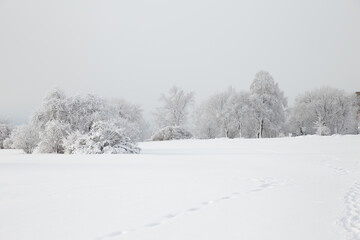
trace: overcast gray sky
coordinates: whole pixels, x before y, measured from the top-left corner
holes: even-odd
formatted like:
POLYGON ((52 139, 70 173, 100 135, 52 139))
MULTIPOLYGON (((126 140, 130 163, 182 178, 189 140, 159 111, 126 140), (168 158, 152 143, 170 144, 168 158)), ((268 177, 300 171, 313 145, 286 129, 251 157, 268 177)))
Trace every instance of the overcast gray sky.
POLYGON ((55 87, 60 87, 70 95, 92 93, 108 98, 120 97, 142 105, 148 114, 157 107, 160 94, 174 85, 196 92, 196 101, 201 101, 212 94, 232 86, 239 90, 247 90, 256 72, 260 70, 269 71, 292 103, 297 94, 326 85, 350 91, 360 91, 360 0, 215 0, 183 0, 179 1, 151 0, 133 0, 129 1, 113 0, 0 0, 0 117, 10 118, 16 123, 24 123, 39 104, 46 93, 55 87))

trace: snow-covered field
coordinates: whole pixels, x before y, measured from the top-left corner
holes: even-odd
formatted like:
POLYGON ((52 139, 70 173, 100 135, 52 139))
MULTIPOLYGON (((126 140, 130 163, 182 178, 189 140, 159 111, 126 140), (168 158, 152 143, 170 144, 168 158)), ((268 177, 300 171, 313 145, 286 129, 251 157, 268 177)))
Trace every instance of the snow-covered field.
POLYGON ((0 240, 96 239, 101 240, 125 239, 132 240, 182 240, 186 239, 203 240, 235 239, 260 240, 268 239, 281 240, 325 240, 360 239, 360 136, 337 136, 327 137, 310 136, 306 137, 269 139, 239 139, 193 140, 141 143, 142 155, 28 155, 12 150, 0 150, 0 240))

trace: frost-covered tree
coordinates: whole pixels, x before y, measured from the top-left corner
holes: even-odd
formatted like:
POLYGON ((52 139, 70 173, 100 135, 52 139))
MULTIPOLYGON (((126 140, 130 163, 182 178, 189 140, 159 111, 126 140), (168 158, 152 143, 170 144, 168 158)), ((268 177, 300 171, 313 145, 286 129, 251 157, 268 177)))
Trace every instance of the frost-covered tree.
POLYGON ((265 71, 261 71, 256 74, 254 79, 250 87, 250 102, 252 111, 252 118, 257 125, 256 130, 256 137, 260 138, 265 137, 276 137, 279 133, 285 122, 285 109, 287 106, 287 101, 283 93, 280 89, 277 84, 269 73, 265 71))
POLYGON ((92 126, 94 122, 115 118, 116 114, 110 106, 108 102, 104 99, 94 95, 88 94, 89 95, 82 96, 76 95, 78 96, 69 97, 66 102, 67 112, 68 112, 67 123, 69 123, 73 131, 79 130, 82 133, 86 133, 90 131, 92 126))
POLYGON ((316 114, 312 107, 310 107, 312 104, 313 98, 311 94, 310 93, 306 93, 300 96, 299 96, 295 99, 295 103, 293 107, 290 109, 290 115, 288 121, 288 123, 290 131, 296 135, 302 135, 313 134, 315 133, 314 124, 317 118, 316 114))
POLYGON ((321 118, 321 116, 318 116, 318 121, 317 119, 314 123, 314 129, 316 130, 316 134, 319 135, 323 136, 325 135, 329 135, 331 132, 329 128, 329 127, 326 126, 324 119, 321 118))
POLYGON ((4 148, 4 143, 5 139, 7 139, 10 135, 12 130, 12 126, 7 122, 9 121, 1 120, 0 118, 0 149, 4 148))
POLYGON ((218 126, 218 130, 220 130, 220 136, 228 137, 233 138, 236 133, 235 134, 234 124, 233 119, 234 121, 233 113, 233 109, 231 103, 230 104, 232 98, 236 95, 236 93, 234 89, 230 87, 227 91, 214 95, 209 99, 209 111, 211 111, 213 116, 217 119, 216 120, 218 126))
POLYGON ((70 126, 69 124, 65 124, 57 120, 51 120, 45 124, 45 129, 39 133, 40 142, 35 150, 35 152, 42 153, 64 153, 63 143, 63 139, 67 137, 67 136, 70 132, 70 126))
POLYGON ((31 118, 30 123, 33 127, 37 128, 37 131, 44 129, 46 124, 50 121, 56 120, 62 122, 66 122, 68 117, 67 101, 67 97, 63 91, 59 89, 54 89, 53 91, 49 92, 43 100, 41 105, 39 109, 33 114, 31 118))
POLYGON ((233 94, 229 99, 228 104, 228 108, 230 112, 231 119, 232 125, 232 129, 237 132, 236 136, 240 137, 240 138, 247 134, 246 134, 249 124, 250 103, 250 100, 249 93, 245 92, 238 92, 240 93, 233 94))
POLYGON ((160 99, 163 104, 162 107, 158 108, 155 114, 155 122, 158 128, 162 128, 168 126, 184 126, 186 123, 188 115, 188 111, 189 107, 194 101, 194 93, 191 92, 187 93, 183 90, 175 86, 169 90, 168 95, 163 94, 160 99))
POLYGON ((234 138, 238 132, 238 124, 234 121, 236 121, 234 113, 237 106, 236 97, 236 90, 230 87, 228 90, 214 95, 208 99, 207 105, 208 116, 213 119, 212 121, 216 123, 217 129, 217 137, 227 137, 234 138))
POLYGON ((27 127, 29 129, 31 129, 32 134, 36 135, 36 139, 38 140, 36 148, 36 152, 43 153, 58 153, 58 149, 61 152, 58 145, 58 141, 52 142, 54 139, 58 139, 55 123, 65 125, 68 121, 69 114, 67 106, 67 98, 65 94, 61 89, 55 89, 48 93, 43 100, 40 107, 33 114, 27 127), (52 133, 55 136, 51 136, 52 133))
POLYGON ((143 112, 140 106, 135 104, 130 103, 123 99, 113 99, 112 103, 114 107, 114 110, 123 121, 123 125, 125 130, 130 138, 135 141, 140 141, 145 139, 149 137, 149 128, 143 116, 143 112))
POLYGON ((356 98, 355 94, 348 94, 343 91, 337 89, 326 87, 313 90, 297 97, 289 120, 293 131, 297 134, 302 134, 306 132, 301 129, 305 129, 307 134, 314 134, 316 133, 322 135, 356 133, 357 129, 356 118, 356 98))
POLYGON ((3 142, 3 148, 6 149, 12 149, 13 147, 13 143, 10 137, 6 138, 3 142))
POLYGON ((112 121, 98 121, 93 124, 89 133, 83 134, 77 131, 69 135, 67 139, 64 142, 65 152, 71 154, 108 154, 131 153, 139 153, 140 150, 132 140, 124 134, 124 130, 118 127, 116 123, 112 121))
POLYGON ((249 94, 245 92, 236 92, 234 88, 231 87, 226 91, 216 94, 212 96, 198 107, 193 114, 193 130, 197 137, 202 138, 229 137, 227 138, 242 137, 247 125, 249 114, 249 94))
POLYGON ((46 124, 50 121, 54 121, 55 120, 63 124, 69 124, 72 130, 78 130, 81 132, 88 132, 94 122, 108 119, 115 116, 115 111, 114 113, 105 99, 90 94, 83 96, 78 95, 70 97, 66 97, 65 93, 62 90, 56 89, 50 92, 44 99, 40 107, 31 118, 31 124, 37 127, 39 131, 44 129, 46 124))
MULTIPOLYGON (((120 134, 121 129, 121 138, 131 138, 130 142, 139 140, 142 135, 143 120, 140 108, 129 103, 115 104, 110 103, 104 99, 93 95, 67 97, 62 90, 56 89, 46 96, 41 105, 33 115, 28 125, 22 129, 21 133, 26 133, 34 140, 31 144, 31 148, 28 147, 28 140, 21 140, 10 137, 8 144, 12 142, 12 146, 16 148, 22 148, 27 152, 32 153, 35 147, 37 153, 64 153, 64 140, 74 133, 78 133, 83 137, 94 138, 95 134, 92 128, 99 125, 104 126, 103 133, 103 137, 110 137, 113 135, 108 135, 109 129, 112 126, 114 134, 120 134)), ((126 150, 119 150, 121 141, 115 146, 113 153, 122 153, 126 150)), ((127 148, 127 140, 123 140, 124 148, 127 148)), ((86 151, 90 153, 94 153, 94 151, 86 151)))
POLYGON ((12 142, 12 148, 18 149, 22 149, 27 153, 32 153, 38 144, 39 142, 39 135, 36 131, 35 128, 29 125, 22 125, 24 126, 19 126, 15 128, 12 132, 10 136, 10 138, 12 142))
POLYGON ((217 120, 214 116, 212 111, 208 111, 210 110, 210 105, 209 107, 208 101, 201 103, 195 110, 192 115, 192 121, 193 125, 192 127, 192 131, 195 135, 197 138, 206 139, 210 139, 215 138, 218 136, 219 132, 217 120))
POLYGON ((236 92, 233 88, 229 88, 227 91, 216 94, 212 96, 195 110, 193 119, 194 127, 194 131, 197 137, 203 138, 222 137, 234 138, 235 137, 276 137, 284 130, 285 124, 285 112, 287 105, 287 101, 283 93, 268 72, 262 71, 257 73, 250 87, 250 93, 246 92, 236 92))

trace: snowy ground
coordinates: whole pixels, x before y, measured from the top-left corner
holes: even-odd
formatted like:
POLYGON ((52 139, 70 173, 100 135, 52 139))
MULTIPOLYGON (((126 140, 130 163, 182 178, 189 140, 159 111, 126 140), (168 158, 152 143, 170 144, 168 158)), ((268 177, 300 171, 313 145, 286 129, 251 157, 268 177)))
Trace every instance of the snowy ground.
POLYGON ((307 137, 272 139, 194 140, 142 143, 143 152, 139 155, 27 155, 14 151, 0 150, 0 239, 9 240, 89 239, 108 240, 122 239, 135 240, 166 240, 203 239, 209 240, 230 239, 262 240, 266 239, 283 240, 323 240, 360 239, 360 136, 338 136, 326 137, 311 136, 307 137))

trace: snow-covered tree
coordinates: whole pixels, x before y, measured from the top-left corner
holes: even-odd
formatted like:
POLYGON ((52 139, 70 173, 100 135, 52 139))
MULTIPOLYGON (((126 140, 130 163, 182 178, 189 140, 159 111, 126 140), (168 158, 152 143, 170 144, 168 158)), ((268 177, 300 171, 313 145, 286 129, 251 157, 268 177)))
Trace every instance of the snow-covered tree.
MULTIPOLYGON (((62 139, 67 137, 70 132, 78 130, 83 133, 89 132, 93 123, 100 120, 109 119, 111 114, 111 109, 109 104, 103 99, 93 95, 80 96, 76 96, 68 98, 62 90, 56 89, 47 94, 39 109, 32 115, 29 126, 35 134, 37 133, 40 140, 38 147, 36 148, 36 152, 41 153, 63 153, 62 144, 62 139)), ((115 117, 115 112, 113 114, 115 117)))
POLYGON ((246 134, 249 124, 250 103, 250 100, 249 93, 245 92, 240 92, 230 96, 228 103, 229 114, 231 118, 232 128, 234 132, 236 128, 236 135, 234 136, 242 137, 247 134, 246 134))
POLYGON ((13 147, 13 143, 10 137, 10 136, 4 140, 3 143, 3 148, 6 149, 12 149, 13 147))
POLYGON ((10 135, 12 130, 12 126, 7 122, 9 121, 1 120, 0 121, 0 149, 4 148, 4 143, 5 139, 7 139, 10 135))
POLYGON ((12 132, 10 136, 10 138, 12 142, 12 148, 18 149, 22 149, 27 153, 32 153, 38 144, 39 142, 39 136, 38 132, 36 132, 35 128, 29 125, 22 125, 24 126, 19 126, 15 128, 12 132))
POLYGON ((189 107, 194 101, 194 94, 191 92, 187 93, 183 90, 175 86, 169 90, 168 95, 163 94, 160 99, 164 105, 159 108, 155 114, 155 122, 158 128, 162 128, 168 126, 184 126, 186 123, 188 115, 188 111, 189 107))
POLYGON ((329 128, 329 127, 326 126, 324 119, 321 118, 321 116, 318 116, 318 121, 317 119, 314 123, 314 129, 316 130, 316 134, 319 135, 323 136, 325 135, 329 135, 331 132, 329 128))
POLYGON ((149 137, 149 128, 143 116, 143 112, 140 106, 135 104, 130 103, 123 99, 114 99, 112 102, 115 111, 122 120, 123 118, 123 126, 128 135, 132 140, 136 141, 140 141, 145 139, 149 137))
POLYGON ((195 110, 192 115, 192 121, 193 125, 192 127, 192 131, 197 138, 205 139, 209 139, 216 138, 218 135, 220 131, 218 127, 217 119, 213 116, 213 111, 209 111, 210 109, 210 105, 209 107, 208 101, 201 103, 195 110))
POLYGON ((337 89, 326 87, 313 90, 297 97, 293 108, 291 114, 289 121, 292 127, 292 131, 296 134, 314 134, 316 133, 321 135, 336 134, 356 133, 357 129, 356 118, 356 99, 355 94, 348 94, 343 91, 337 89))
POLYGON ((219 132, 218 137, 222 136, 227 137, 233 138, 237 134, 236 127, 234 127, 234 120, 232 104, 230 103, 236 94, 235 90, 230 87, 227 91, 214 95, 210 98, 208 103, 209 105, 208 110, 216 120, 219 132))
POLYGON ((198 137, 203 138, 207 136, 210 138, 221 137, 232 137, 232 135, 236 134, 232 128, 233 124, 232 109, 230 102, 230 100, 236 93, 234 89, 230 87, 228 90, 211 96, 208 100, 201 104, 199 108, 195 110, 194 117, 194 131, 198 137))
MULTIPOLYGON (((31 118, 29 125, 22 128, 20 132, 29 135, 34 140, 29 148, 27 139, 22 141, 11 137, 8 143, 12 142, 12 146, 16 148, 22 148, 27 152, 32 153, 35 147, 37 153, 64 153, 64 139, 73 139, 74 132, 81 137, 94 138, 95 134, 92 128, 100 125, 104 127, 102 131, 103 138, 112 137, 112 135, 107 134, 112 126, 115 135, 120 134, 122 139, 130 138, 129 142, 138 141, 142 136, 142 128, 144 125, 140 107, 128 103, 114 104, 110 103, 104 99, 93 95, 67 97, 61 90, 55 89, 46 96, 40 106, 31 118), (67 138, 70 134, 72 138, 67 138)), ((124 140, 124 147, 121 148, 119 144, 114 143, 113 153, 128 152, 122 149, 127 147, 127 140, 124 140)), ((105 148, 106 152, 101 149, 100 153, 110 152, 105 148)), ((89 150, 88 153, 95 153, 89 150)), ((108 139, 109 142, 114 139, 108 139)))
POLYGON ((285 124, 285 112, 287 105, 287 101, 283 93, 268 72, 262 71, 257 73, 250 87, 250 93, 246 92, 237 92, 231 87, 226 91, 213 95, 196 109, 193 116, 194 131, 197 137, 203 138, 224 137, 232 138, 237 137, 276 137, 284 130, 285 124))
POLYGON ((135 143, 131 141, 131 139, 124 134, 124 130, 118 127, 115 122, 109 121, 98 121, 93 124, 89 133, 86 134, 82 134, 78 131, 68 136, 68 137, 64 142, 65 152, 72 154, 103 154, 136 153, 140 153, 140 148, 137 147, 135 143))
POLYGON ((89 95, 82 96, 76 95, 78 96, 69 97, 66 102, 67 112, 68 112, 67 123, 69 123, 73 131, 79 130, 82 133, 86 133, 90 131, 92 126, 94 122, 111 119, 117 117, 116 114, 105 99, 98 97, 94 95, 88 94, 89 95))
POLYGON ((221 92, 212 96, 198 107, 193 114, 193 130, 197 137, 202 138, 229 137, 227 138, 243 137, 243 133, 246 132, 250 109, 249 100, 249 94, 245 92, 236 92, 234 88, 230 87, 227 91, 221 92))
POLYGON ((183 128, 178 126, 168 126, 159 130, 151 137, 152 141, 160 141, 171 140, 188 139, 192 138, 192 134, 183 128))
POLYGON ((68 110, 66 104, 67 99, 65 94, 62 90, 58 89, 54 89, 54 90, 48 93, 44 99, 39 109, 33 114, 31 118, 30 123, 33 127, 38 128, 35 130, 39 131, 42 129, 44 129, 47 122, 55 120, 62 122, 66 122, 68 117, 68 110))
POLYGON ((40 132, 39 137, 40 137, 40 141, 36 149, 35 148, 35 152, 40 153, 64 153, 63 143, 63 139, 67 137, 67 136, 70 132, 70 128, 69 124, 65 124, 57 120, 51 120, 45 124, 45 128, 44 130, 40 132))
POLYGON ((315 111, 313 111, 312 107, 310 107, 312 104, 313 98, 311 94, 310 93, 306 93, 304 94, 299 96, 295 99, 295 103, 294 105, 290 110, 290 115, 288 120, 288 124, 290 129, 290 131, 296 135, 301 135, 314 134, 316 130, 312 127, 314 127, 314 122, 316 121, 317 117, 315 111))
POLYGON ((87 140, 87 136, 86 134, 82 134, 79 130, 75 130, 77 131, 72 131, 67 137, 63 139, 63 141, 62 145, 64 149, 64 153, 69 154, 83 153, 83 148, 85 148, 87 140))
POLYGON ((287 101, 283 93, 279 88, 277 84, 269 73, 265 71, 261 71, 256 74, 254 79, 250 87, 250 99, 252 118, 257 124, 256 131, 256 137, 260 138, 265 137, 276 137, 279 133, 285 122, 285 109, 287 106, 287 101))

